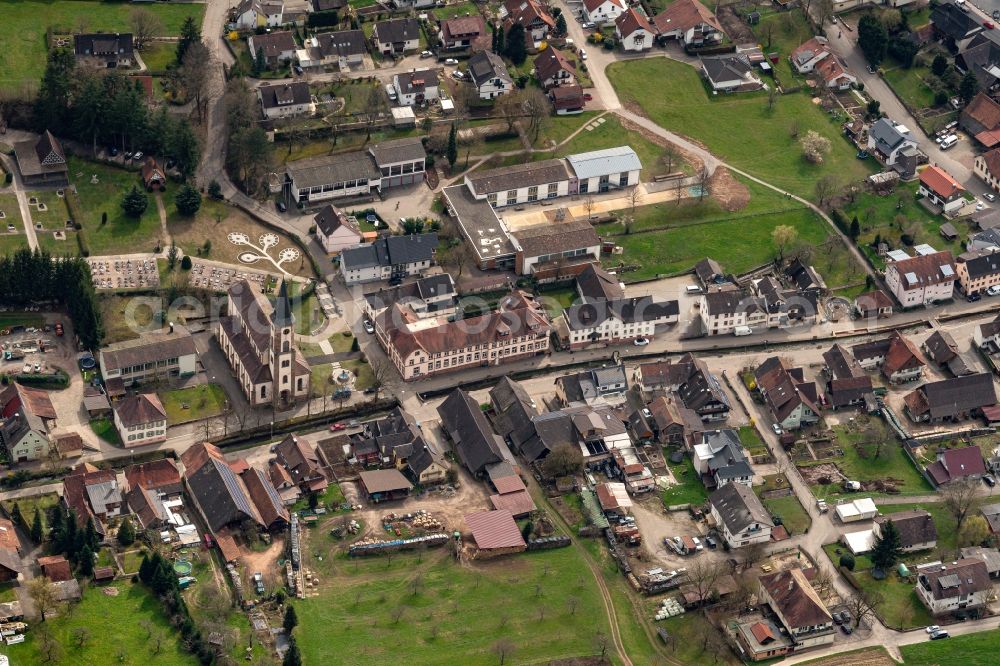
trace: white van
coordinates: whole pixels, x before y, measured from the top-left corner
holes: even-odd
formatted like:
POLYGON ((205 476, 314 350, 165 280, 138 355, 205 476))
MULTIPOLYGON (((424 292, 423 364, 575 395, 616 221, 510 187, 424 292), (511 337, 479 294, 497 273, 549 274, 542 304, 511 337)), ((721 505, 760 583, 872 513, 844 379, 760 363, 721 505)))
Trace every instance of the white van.
POLYGON ((955 134, 951 134, 941 141, 940 146, 942 150, 947 150, 952 147, 958 142, 958 138, 955 134))
POLYGON ((734 329, 734 335, 739 337, 740 336, 744 336, 751 335, 753 332, 751 328, 747 326, 736 326, 734 329))
POLYGON ((685 288, 685 293, 688 295, 694 295, 702 293, 702 288, 697 285, 690 285, 685 288))

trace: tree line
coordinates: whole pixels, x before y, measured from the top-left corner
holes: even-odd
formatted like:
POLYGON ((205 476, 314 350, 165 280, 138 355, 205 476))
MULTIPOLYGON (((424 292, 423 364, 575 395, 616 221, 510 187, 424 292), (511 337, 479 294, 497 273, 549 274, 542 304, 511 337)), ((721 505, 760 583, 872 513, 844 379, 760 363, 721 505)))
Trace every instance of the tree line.
POLYGON ((89 265, 85 259, 78 257, 67 257, 55 258, 46 251, 22 248, 10 255, 0 257, 0 302, 15 305, 22 305, 32 302, 56 302, 66 307, 76 334, 84 348, 94 350, 99 347, 103 334, 103 324, 89 265))

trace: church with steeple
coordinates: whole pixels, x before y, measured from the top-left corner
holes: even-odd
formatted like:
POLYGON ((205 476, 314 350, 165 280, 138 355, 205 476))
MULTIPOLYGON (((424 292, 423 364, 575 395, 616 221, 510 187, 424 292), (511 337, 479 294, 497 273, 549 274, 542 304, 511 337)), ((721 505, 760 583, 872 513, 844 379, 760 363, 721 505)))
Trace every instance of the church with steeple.
POLYGON ((295 343, 294 318, 288 294, 288 281, 283 281, 274 306, 244 279, 231 286, 228 292, 228 315, 219 319, 217 338, 229 364, 251 406, 273 405, 278 408, 309 398, 311 371, 295 343))

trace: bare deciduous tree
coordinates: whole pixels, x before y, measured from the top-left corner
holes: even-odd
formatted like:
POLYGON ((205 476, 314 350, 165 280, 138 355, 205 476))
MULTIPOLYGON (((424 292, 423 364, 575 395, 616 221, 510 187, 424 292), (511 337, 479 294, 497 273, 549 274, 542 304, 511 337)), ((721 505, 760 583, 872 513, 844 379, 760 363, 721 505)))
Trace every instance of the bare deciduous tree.
POLYGON ((493 653, 498 657, 500 666, 503 666, 507 658, 513 654, 515 650, 515 645, 510 639, 502 638, 493 643, 492 649, 493 653))
POLYGON ((569 596, 566 600, 566 604, 570 615, 574 615, 578 607, 580 602, 578 597, 573 596, 569 596))
POLYGON ((697 181, 699 192, 699 202, 703 200, 709 193, 709 183, 711 178, 711 174, 707 165, 705 165, 698 171, 697 181))
POLYGON ((765 553, 765 543, 751 543, 738 549, 742 554, 742 560, 745 568, 749 568, 761 560, 765 553))
POLYGON ((378 400, 380 392, 387 382, 394 368, 382 357, 369 358, 369 365, 372 376, 371 386, 374 390, 374 400, 378 400))
POLYGON ((73 630, 72 634, 73 642, 78 648, 82 648, 91 639, 91 631, 86 627, 78 627, 73 630))
POLYGON ((858 591, 846 599, 845 603, 853 619, 854 627, 857 628, 863 620, 874 615, 877 606, 881 604, 883 600, 883 595, 877 591, 858 591))
POLYGON ((193 100, 198 114, 199 123, 203 122, 203 115, 206 101, 205 92, 208 80, 208 74, 211 69, 211 54, 207 46, 202 41, 191 43, 185 52, 180 72, 182 82, 187 98, 193 100))
POLYGON ((703 604, 714 588, 722 572, 719 562, 706 558, 699 558, 692 561, 687 568, 687 579, 688 583, 696 594, 699 604, 703 604))
POLYGON ((602 660, 605 659, 610 641, 608 635, 599 631, 594 635, 593 640, 595 651, 598 652, 602 660))
POLYGON ((133 39, 135 48, 140 50, 144 49, 148 42, 162 34, 164 30, 164 25, 158 16, 147 10, 142 8, 135 8, 129 14, 129 24, 132 31, 133 39))
POLYGON ((626 191, 626 196, 629 206, 630 214, 634 217, 636 208, 643 202, 643 193, 637 185, 631 187, 626 191))
POLYGON ((664 148, 660 158, 667 174, 673 173, 675 166, 681 161, 682 157, 678 150, 671 144, 664 148))
POLYGON ((814 191, 817 201, 817 205, 822 208, 824 207, 839 189, 836 177, 828 173, 815 182, 814 191))
POLYGON ((966 477, 951 482, 945 485, 940 492, 941 497, 946 509, 955 520, 956 526, 956 532, 961 532, 963 524, 975 506, 979 485, 978 481, 970 477, 966 477))
POLYGON ((45 577, 37 577, 30 580, 27 585, 28 592, 40 617, 42 622, 44 622, 52 609, 53 610, 58 602, 57 600, 55 587, 49 579, 45 577))

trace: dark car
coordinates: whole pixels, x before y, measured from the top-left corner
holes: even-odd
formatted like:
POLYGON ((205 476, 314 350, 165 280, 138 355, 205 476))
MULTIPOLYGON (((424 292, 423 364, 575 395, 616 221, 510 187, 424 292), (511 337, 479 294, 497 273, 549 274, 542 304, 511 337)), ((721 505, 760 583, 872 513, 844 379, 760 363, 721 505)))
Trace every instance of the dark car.
POLYGON ((841 612, 841 617, 842 621, 846 624, 850 624, 852 620, 852 617, 849 612, 845 610, 841 612))
POLYGON ((980 300, 981 299, 981 295, 977 293, 973 294, 971 294, 966 297, 967 302, 975 302, 980 300))
POLYGON ((375 394, 377 390, 373 387, 369 387, 365 389, 364 389, 363 393, 367 395, 375 394))
POLYGON ((282 201, 276 201, 276 206, 279 211, 283 213, 287 211, 287 207, 285 203, 282 201))
POLYGON ((293 69, 297 75, 303 75, 303 69, 300 65, 296 64, 294 66, 293 64, 293 69))
POLYGON ((704 539, 705 544, 711 549, 715 549, 717 547, 717 543, 714 538, 710 536, 706 536, 704 539))
POLYGON ((835 612, 831 613, 832 618, 837 625, 841 625, 843 624, 843 620, 840 615, 840 613, 835 611, 835 612))
POLYGON ((990 474, 987 474, 982 477, 983 482, 987 484, 988 486, 993 487, 996 485, 996 480, 994 476, 990 474))
POLYGON ((845 624, 841 625, 841 630, 842 630, 844 634, 849 635, 853 634, 853 629, 848 624, 845 624))
POLYGON ((117 156, 119 151, 116 147, 112 146, 108 149, 109 156, 113 157, 117 156))

